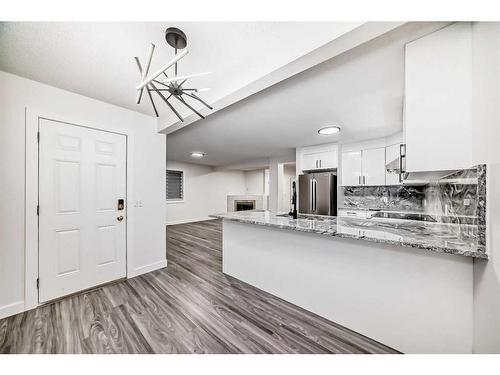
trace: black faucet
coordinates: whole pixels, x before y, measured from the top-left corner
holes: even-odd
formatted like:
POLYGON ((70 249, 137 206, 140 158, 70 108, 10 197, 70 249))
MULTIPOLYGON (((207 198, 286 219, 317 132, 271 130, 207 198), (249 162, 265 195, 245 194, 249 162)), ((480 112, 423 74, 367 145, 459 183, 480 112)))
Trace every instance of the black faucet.
POLYGON ((297 202, 296 183, 295 181, 292 181, 292 196, 291 201, 293 208, 290 209, 289 215, 293 217, 293 219, 297 219, 297 208, 296 206, 297 202))

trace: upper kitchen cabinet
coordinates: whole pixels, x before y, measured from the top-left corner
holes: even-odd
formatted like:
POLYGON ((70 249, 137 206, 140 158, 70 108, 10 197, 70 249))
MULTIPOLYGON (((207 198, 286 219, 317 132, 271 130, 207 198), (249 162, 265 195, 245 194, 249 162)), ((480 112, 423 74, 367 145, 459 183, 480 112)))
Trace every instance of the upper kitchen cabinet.
POLYGON ((307 147, 302 148, 297 150, 300 154, 301 166, 299 170, 304 171, 316 170, 325 169, 336 169, 338 166, 338 148, 337 144, 329 144, 327 145, 323 145, 307 147))
POLYGON ((385 185, 385 172, 386 168, 385 147, 377 147, 379 148, 374 148, 359 150, 352 150, 342 152, 342 186, 377 185, 385 185))
POLYGON ((456 23, 406 44, 405 96, 406 170, 410 172, 445 170, 467 168, 472 165, 472 41, 471 23, 456 23))
POLYGON ((386 166, 385 157, 385 148, 377 148, 373 149, 362 150, 362 183, 365 185, 385 185, 385 164, 386 166))
POLYGON ((361 167, 362 159, 362 153, 359 149, 359 151, 351 151, 342 153, 342 185, 347 186, 356 186, 362 184, 362 171, 361 167))

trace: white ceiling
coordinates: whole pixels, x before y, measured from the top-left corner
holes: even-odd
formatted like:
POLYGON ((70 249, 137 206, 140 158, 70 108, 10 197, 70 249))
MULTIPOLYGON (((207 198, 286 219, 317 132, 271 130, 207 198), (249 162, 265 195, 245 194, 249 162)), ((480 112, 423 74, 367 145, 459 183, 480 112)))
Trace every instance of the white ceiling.
MULTIPOLYGON (((213 90, 199 94, 210 103, 242 87, 268 73, 319 47, 363 23, 360 22, 299 23, 285 22, 246 22, 236 23, 199 22, 73 23, 49 22, 0 22, 0 69, 18 75, 103 101, 151 115, 155 114, 146 96, 140 105, 135 105, 136 87, 140 80, 133 57, 138 56, 144 62, 150 41, 156 44, 151 70, 155 70, 173 57, 174 51, 164 40, 165 29, 170 26, 180 27, 187 34, 189 54, 179 62, 179 74, 186 74, 211 71, 212 75, 192 80, 193 87, 209 87, 213 90)), ((171 112, 158 97, 156 103, 160 114, 171 112)))
POLYGON ((387 136, 402 130, 402 122, 404 83, 404 44, 443 26, 437 23, 409 23, 395 30, 314 67, 228 107, 167 136, 167 156, 169 160, 201 163, 219 167, 239 164, 272 156, 287 155, 294 147, 338 141, 346 143, 387 136), (343 128, 339 136, 321 136, 317 134, 317 129, 329 125, 337 125, 343 128), (190 156, 190 151, 201 151, 206 153, 206 158, 193 160, 190 156))

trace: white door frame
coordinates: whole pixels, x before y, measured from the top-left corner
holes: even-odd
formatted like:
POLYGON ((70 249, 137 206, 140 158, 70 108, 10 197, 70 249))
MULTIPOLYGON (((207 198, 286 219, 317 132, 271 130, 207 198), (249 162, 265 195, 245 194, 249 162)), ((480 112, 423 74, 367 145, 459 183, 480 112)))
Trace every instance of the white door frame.
POLYGON ((79 126, 91 129, 109 132, 126 136, 126 208, 127 212, 126 229, 126 278, 133 277, 134 231, 135 211, 131 209, 134 195, 133 174, 133 151, 134 137, 133 133, 112 131, 100 124, 85 125, 85 121, 80 121, 63 116, 35 109, 27 106, 25 110, 26 143, 25 176, 25 300, 24 311, 38 307, 38 291, 36 283, 39 274, 38 231, 38 217, 37 213, 38 197, 38 183, 39 179, 38 170, 39 159, 38 148, 38 140, 39 118, 63 123, 74 126, 79 126))

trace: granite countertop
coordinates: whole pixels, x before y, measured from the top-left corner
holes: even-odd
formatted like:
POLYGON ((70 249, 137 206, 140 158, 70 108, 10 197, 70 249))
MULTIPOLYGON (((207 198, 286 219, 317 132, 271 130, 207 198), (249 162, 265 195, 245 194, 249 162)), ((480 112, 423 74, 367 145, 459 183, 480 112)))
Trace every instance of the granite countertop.
POLYGON ((269 211, 240 211, 211 215, 211 217, 251 224, 274 227, 285 229, 360 240, 390 244, 444 253, 487 259, 484 246, 478 239, 478 225, 472 225, 439 223, 399 219, 373 218, 366 219, 347 217, 335 217, 308 215, 301 215, 296 219, 269 211))

